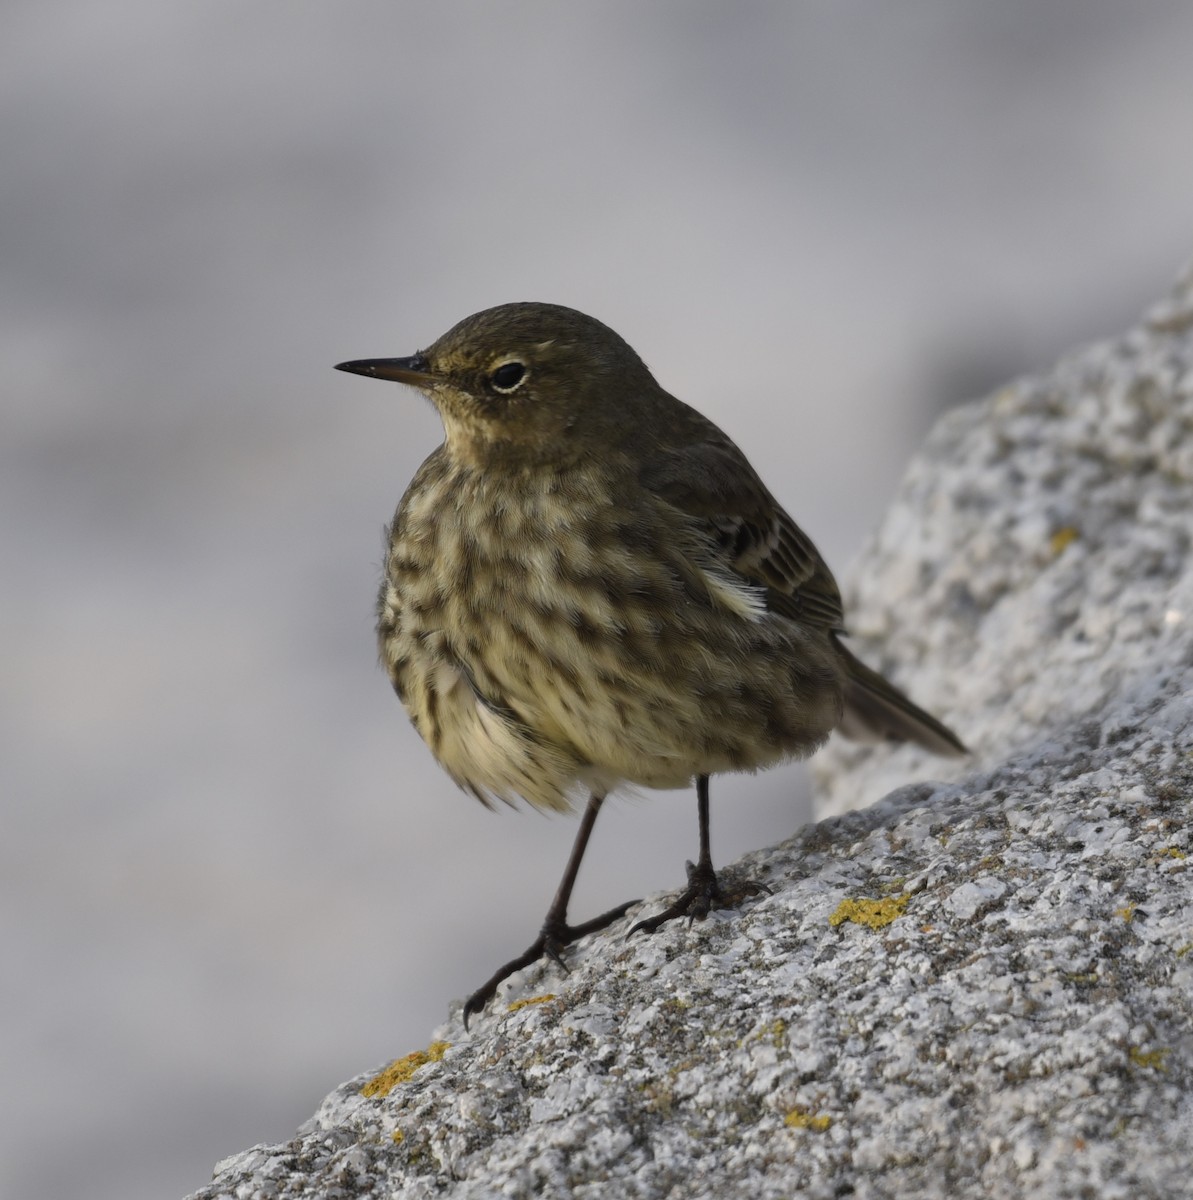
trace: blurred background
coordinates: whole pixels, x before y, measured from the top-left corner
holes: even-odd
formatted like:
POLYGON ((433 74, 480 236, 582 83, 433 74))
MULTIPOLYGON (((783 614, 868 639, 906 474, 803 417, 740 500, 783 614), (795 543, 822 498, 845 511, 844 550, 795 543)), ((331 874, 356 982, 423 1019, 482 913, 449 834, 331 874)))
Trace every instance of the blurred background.
MULTIPOLYGON (((0 327, 4 374, 0 469, 2 836, 0 840, 0 1197, 177 1197, 205 1183, 216 1159, 256 1142, 284 1140, 338 1081, 424 1045, 448 1008, 533 937, 562 868, 576 824, 527 812, 489 813, 453 788, 414 736, 375 661, 371 621, 384 523, 440 426, 414 392, 332 372, 340 359, 411 354, 469 312, 510 299, 554 300, 591 312, 625 335, 668 387, 724 425, 843 575, 937 412, 1134 320, 1193 251, 1193 8, 1186 3, 1008 0, 999 3, 458 3, 146 0, 7 2, 0 17, 0 327)), ((668 793, 610 804, 598 825, 572 911, 578 920, 628 897, 679 886, 696 838, 693 795, 668 793)), ((790 835, 810 812, 805 776, 795 767, 713 785, 717 861, 790 835)))

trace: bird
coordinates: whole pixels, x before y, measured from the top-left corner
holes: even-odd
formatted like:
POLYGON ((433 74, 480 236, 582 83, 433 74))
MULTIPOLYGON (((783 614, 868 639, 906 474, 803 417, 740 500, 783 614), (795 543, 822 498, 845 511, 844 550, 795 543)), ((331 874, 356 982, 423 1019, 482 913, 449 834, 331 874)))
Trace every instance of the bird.
POLYGON ((566 868, 537 938, 466 999, 463 1023, 484 1009, 506 977, 544 956, 564 967, 564 948, 623 917, 635 900, 573 926, 567 916, 573 885, 604 799, 617 787, 696 788, 699 854, 677 899, 629 931, 649 934, 676 918, 700 919, 730 900, 713 867, 709 822, 711 775, 756 770, 812 754, 835 729, 854 739, 912 742, 943 756, 968 753, 960 738, 847 649, 841 592, 822 556, 764 484, 742 451, 717 425, 663 389, 631 345, 599 320, 562 305, 517 301, 475 312, 413 356, 343 361, 335 369, 412 386, 430 400, 442 420, 444 440, 418 468, 387 530, 387 549, 376 609, 379 657, 412 723, 448 776, 484 804, 526 802, 537 809, 567 811, 588 797, 566 868))

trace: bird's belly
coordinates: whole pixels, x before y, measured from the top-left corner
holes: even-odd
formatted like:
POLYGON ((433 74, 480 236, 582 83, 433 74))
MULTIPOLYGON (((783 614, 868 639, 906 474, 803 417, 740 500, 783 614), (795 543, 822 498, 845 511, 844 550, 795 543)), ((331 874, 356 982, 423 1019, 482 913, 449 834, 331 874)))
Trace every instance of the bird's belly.
POLYGON ((657 788, 685 787, 697 774, 754 769, 815 750, 841 717, 841 673, 826 634, 755 612, 710 588, 690 558, 660 536, 652 545, 639 527, 636 542, 600 536, 580 526, 536 523, 522 510, 520 528, 457 528, 441 508, 437 524, 424 523, 418 536, 392 552, 378 617, 382 657, 415 725, 450 775, 476 795, 522 796, 539 807, 566 808, 577 790, 626 782, 657 788))
MULTIPOLYGON (((600 655, 585 661, 557 654, 556 661, 543 664, 534 692, 519 697, 514 706, 555 743, 568 746, 579 759, 629 782, 656 789, 686 787, 699 774, 754 770, 817 749, 841 717, 840 685, 834 668, 826 661, 820 671, 808 670, 807 659, 798 673, 791 660, 792 646, 787 638, 768 645, 762 637, 735 647, 691 631, 682 646, 610 638, 600 655), (569 670, 554 670, 562 656, 569 670)), ((578 656, 586 647, 574 645, 578 656)))
POLYGON ((567 807, 576 787, 627 782, 654 788, 685 787, 695 775, 755 769, 812 752, 823 741, 840 718, 840 683, 830 659, 810 643, 801 648, 789 629, 769 637, 763 630, 728 646, 689 618, 684 638, 607 629, 596 639, 588 625, 575 626, 562 614, 493 611, 456 621, 452 604, 445 606, 438 630, 392 640, 382 648, 411 718, 446 770, 467 788, 505 798, 517 793, 539 807, 567 807))

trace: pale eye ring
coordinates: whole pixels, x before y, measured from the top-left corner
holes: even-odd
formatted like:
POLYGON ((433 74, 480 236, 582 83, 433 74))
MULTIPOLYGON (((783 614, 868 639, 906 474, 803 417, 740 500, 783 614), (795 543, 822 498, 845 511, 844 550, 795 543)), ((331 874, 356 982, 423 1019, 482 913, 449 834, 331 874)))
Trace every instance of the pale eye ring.
POLYGON ((501 364, 492 371, 489 377, 489 384, 497 391, 503 393, 509 393, 515 390, 523 381, 526 377, 527 371, 525 366, 521 361, 511 360, 501 364))

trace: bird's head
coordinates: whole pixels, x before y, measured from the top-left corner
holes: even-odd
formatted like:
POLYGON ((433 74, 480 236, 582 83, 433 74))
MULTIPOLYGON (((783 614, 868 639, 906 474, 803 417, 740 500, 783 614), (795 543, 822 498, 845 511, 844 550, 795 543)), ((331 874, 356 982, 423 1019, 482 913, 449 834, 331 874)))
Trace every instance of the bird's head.
POLYGON ((614 331, 593 318, 564 306, 526 302, 501 305, 466 317, 426 349, 406 358, 358 360, 337 364, 337 369, 416 386, 434 403, 443 420, 448 451, 483 462, 499 458, 516 462, 564 461, 625 437, 636 403, 659 390, 650 373, 633 349, 614 331))

